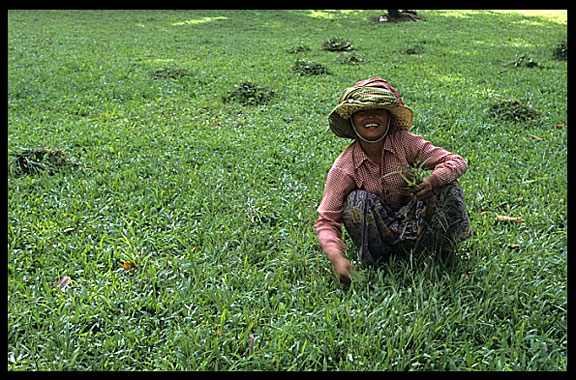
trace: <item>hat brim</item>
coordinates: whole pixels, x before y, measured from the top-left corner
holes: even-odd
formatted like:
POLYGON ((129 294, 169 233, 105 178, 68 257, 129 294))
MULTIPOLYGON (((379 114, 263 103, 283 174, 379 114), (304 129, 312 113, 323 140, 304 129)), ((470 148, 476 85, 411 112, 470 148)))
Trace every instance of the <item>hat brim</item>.
POLYGON ((390 126, 391 130, 410 130, 413 122, 413 111, 408 107, 397 104, 369 104, 343 103, 335 107, 329 115, 329 125, 334 134, 340 137, 355 139, 357 137, 352 127, 350 120, 351 116, 356 112, 368 109, 384 109, 389 111, 391 117, 390 126))

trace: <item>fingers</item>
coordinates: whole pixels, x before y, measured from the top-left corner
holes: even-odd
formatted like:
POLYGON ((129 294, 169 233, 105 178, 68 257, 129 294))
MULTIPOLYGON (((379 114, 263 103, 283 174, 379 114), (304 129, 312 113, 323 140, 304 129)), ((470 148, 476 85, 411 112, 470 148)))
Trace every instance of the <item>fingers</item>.
POLYGON ((434 177, 428 176, 423 179, 421 183, 414 188, 413 192, 419 200, 427 200, 431 198, 434 193, 433 191, 437 182, 434 177))
POLYGON ((417 188, 415 192, 415 194, 419 201, 420 200, 426 200, 430 199, 433 195, 433 188, 430 186, 425 187, 420 189, 417 188))
POLYGON ((348 273, 342 274, 339 275, 339 279, 342 283, 347 284, 347 285, 351 283, 351 277, 349 271, 348 273))
POLYGON ((433 189, 431 185, 430 187, 430 184, 422 182, 422 183, 416 186, 412 191, 413 195, 414 193, 418 199, 419 200, 425 200, 429 198, 433 195, 433 189))
POLYGON ((338 275, 341 282, 345 284, 350 284, 351 280, 351 273, 353 269, 352 265, 349 263, 337 269, 338 275))
POLYGON ((353 271, 353 267, 351 263, 345 258, 341 256, 333 262, 334 269, 340 281, 345 284, 350 284, 351 280, 351 272, 353 271))

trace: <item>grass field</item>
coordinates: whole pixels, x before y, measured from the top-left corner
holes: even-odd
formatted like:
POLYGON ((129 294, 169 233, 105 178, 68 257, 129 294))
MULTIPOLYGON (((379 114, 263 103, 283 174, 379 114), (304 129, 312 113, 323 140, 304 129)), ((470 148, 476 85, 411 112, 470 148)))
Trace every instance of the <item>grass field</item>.
MULTIPOLYGON (((392 24, 369 21, 385 11, 238 10, 158 11, 8 11, 8 370, 567 370, 567 61, 555 58, 554 51, 567 37, 567 11, 421 11, 423 21, 392 24), (378 267, 357 265, 356 278, 348 288, 338 282, 317 243, 313 224, 329 167, 349 142, 330 133, 326 118, 344 87, 374 75, 388 79, 415 113, 414 132, 467 159, 470 168, 461 179, 475 236, 460 246, 457 260, 445 262, 429 257, 398 258, 378 267), (325 51, 320 45, 333 36, 352 42, 348 52, 325 51), (497 215, 523 219, 509 222, 497 221, 497 215), (67 287, 57 285, 65 275, 71 279, 67 287)), ((356 257, 349 237, 347 256, 356 257)))

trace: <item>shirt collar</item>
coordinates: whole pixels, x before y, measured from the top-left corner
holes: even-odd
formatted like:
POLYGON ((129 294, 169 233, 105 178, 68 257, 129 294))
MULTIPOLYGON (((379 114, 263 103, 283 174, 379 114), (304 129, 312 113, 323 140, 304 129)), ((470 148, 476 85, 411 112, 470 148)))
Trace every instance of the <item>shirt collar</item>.
MULTIPOLYGON (((368 160, 368 157, 363 150, 358 140, 355 140, 352 155, 353 155, 354 165, 355 169, 359 168, 363 163, 364 161, 368 160)), ((384 140, 382 152, 386 151, 390 152, 395 155, 397 154, 394 144, 392 142, 394 134, 391 130, 389 134, 384 140)))

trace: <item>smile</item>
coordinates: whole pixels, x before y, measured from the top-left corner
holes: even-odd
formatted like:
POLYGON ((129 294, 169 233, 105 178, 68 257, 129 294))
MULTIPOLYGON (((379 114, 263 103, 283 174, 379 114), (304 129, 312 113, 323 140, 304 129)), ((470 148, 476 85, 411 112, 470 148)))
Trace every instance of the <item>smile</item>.
POLYGON ((364 128, 370 129, 368 128, 378 128, 379 126, 379 124, 373 123, 368 123, 370 124, 366 124, 365 123, 364 128))

